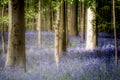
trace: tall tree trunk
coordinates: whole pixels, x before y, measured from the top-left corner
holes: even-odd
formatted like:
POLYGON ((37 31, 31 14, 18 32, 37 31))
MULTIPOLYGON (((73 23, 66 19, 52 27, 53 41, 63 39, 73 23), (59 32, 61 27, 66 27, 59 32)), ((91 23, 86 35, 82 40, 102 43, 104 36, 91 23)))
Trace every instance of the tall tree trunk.
POLYGON ((52 17, 53 14, 52 3, 50 5, 50 31, 52 31, 53 23, 53 15, 52 17))
POLYGON ((116 26, 116 22, 115 18, 116 20, 115 11, 115 0, 113 0, 113 21, 114 33, 115 45, 115 63, 118 64, 118 45, 117 36, 116 26))
POLYGON ((67 1, 64 1, 64 6, 65 14, 64 12, 65 17, 64 15, 65 20, 66 32, 66 47, 67 47, 69 43, 69 39, 68 28, 68 6, 67 1))
MULTIPOLYGON (((66 15, 67 17, 66 12, 66 1, 63 0, 63 23, 64 21, 63 27, 63 31, 64 29, 63 34, 63 41, 62 39, 63 49, 61 49, 65 52, 66 52, 67 42, 68 38, 67 34, 66 30, 67 32, 66 28, 67 29, 66 25, 67 27, 66 23, 67 19, 66 15)), ((66 55, 66 53, 63 54, 66 55)))
POLYGON ((48 25, 49 23, 48 27, 48 31, 51 32, 52 30, 53 23, 52 25, 53 21, 52 17, 53 19, 52 14, 53 10, 52 9, 52 1, 49 6, 50 10, 47 11, 49 11, 48 18, 48 25))
POLYGON ((44 32, 46 30, 46 26, 45 21, 46 23, 46 17, 45 19, 46 15, 45 10, 42 15, 43 15, 43 25, 42 23, 44 32))
MULTIPOLYGON (((49 17, 47 15, 48 12, 47 12, 47 9, 44 7, 43 11, 44 10, 44 31, 47 31, 48 28, 48 23, 47 23, 48 22, 48 19, 47 18, 49 17)), ((44 1, 44 0, 43 0, 44 1)), ((44 3, 44 2, 43 3, 44 3)))
POLYGON ((48 10, 47 18, 48 16, 47 20, 48 24, 47 22, 48 26, 47 24, 48 30, 47 28, 48 32, 51 32, 52 30, 52 21, 51 12, 52 8, 51 10, 51 5, 49 6, 50 10, 48 10))
POLYGON ((70 17, 71 17, 70 21, 71 25, 70 23, 71 26, 69 28, 69 34, 72 36, 78 36, 79 32, 78 34, 78 30, 77 17, 77 9, 78 11, 77 7, 78 9, 77 5, 78 6, 76 2, 75 1, 72 5, 71 3, 71 13, 70 17))
POLYGON ((39 0, 39 4, 38 8, 39 6, 38 15, 38 21, 37 25, 38 31, 38 43, 41 44, 42 44, 42 33, 41 20, 41 8, 40 10, 41 7, 40 0, 39 0))
POLYGON ((97 39, 96 26, 96 16, 94 11, 97 10, 95 8, 95 4, 94 7, 93 5, 91 9, 90 6, 87 10, 87 32, 86 45, 86 49, 91 50, 93 50, 97 45, 97 39))
POLYGON ((81 29, 81 37, 82 43, 85 39, 85 7, 84 2, 81 1, 81 21, 80 19, 81 23, 80 21, 81 25, 80 23, 81 27, 80 25, 81 29))
POLYGON ((35 25, 34 16, 31 20, 31 24, 32 22, 31 26, 31 30, 34 31, 35 30, 35 26, 34 23, 35 25))
POLYGON ((9 29, 8 44, 8 52, 6 62, 6 68, 11 67, 22 66, 26 72, 26 62, 25 47, 25 20, 24 15, 25 17, 24 6, 24 0, 16 0, 12 1, 14 0, 9 0, 9 29))
POLYGON ((62 51, 64 56, 66 54, 64 53, 66 50, 66 20, 65 16, 66 18, 65 11, 65 1, 63 0, 61 0, 62 5, 61 6, 61 13, 60 17, 61 15, 60 19, 61 23, 60 22, 59 34, 60 38, 59 39, 59 55, 62 51))
POLYGON ((55 32, 55 58, 57 67, 59 67, 60 58, 59 51, 59 32, 60 18, 60 11, 58 10, 56 11, 55 12, 55 21, 54 26, 55 30, 54 28, 55 32))
MULTIPOLYGON (((2 52, 5 53, 5 43, 4 30, 4 21, 2 24, 2 52)), ((4 16, 4 11, 5 7, 3 3, 2 10, 2 19, 4 16)))

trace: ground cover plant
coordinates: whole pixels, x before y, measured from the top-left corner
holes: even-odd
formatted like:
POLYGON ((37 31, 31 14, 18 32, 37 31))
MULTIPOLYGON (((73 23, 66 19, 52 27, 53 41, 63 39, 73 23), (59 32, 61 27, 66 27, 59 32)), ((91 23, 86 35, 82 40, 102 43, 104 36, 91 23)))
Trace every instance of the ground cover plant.
MULTIPOLYGON (((99 33, 98 42, 99 40, 99 45, 94 51, 86 50, 85 49, 85 42, 83 43, 81 42, 81 38, 79 37, 69 37, 70 41, 70 43, 67 49, 66 56, 61 55, 60 62, 60 67, 58 68, 57 69, 56 64, 54 58, 54 33, 52 32, 42 32, 42 37, 43 35, 42 41, 43 41, 42 45, 39 46, 37 42, 39 42, 37 40, 38 32, 34 31, 29 31, 27 32, 26 33, 26 66, 27 71, 25 74, 24 72, 21 68, 19 71, 19 69, 15 71, 11 69, 12 70, 5 70, 4 65, 5 67, 5 62, 6 54, 0 54, 0 80, 120 80, 120 64, 118 64, 117 67, 114 63, 114 38, 108 37, 106 39, 106 36, 110 36, 112 34, 103 33, 99 33)), ((120 39, 118 39, 119 49, 119 54, 120 52, 120 39)), ((7 33, 5 33, 6 39, 7 40, 7 33)), ((6 47, 7 45, 7 41, 6 42, 6 47)), ((118 60, 119 62, 120 63, 120 60, 118 60)), ((1 45, 0 48, 1 50, 1 45)))

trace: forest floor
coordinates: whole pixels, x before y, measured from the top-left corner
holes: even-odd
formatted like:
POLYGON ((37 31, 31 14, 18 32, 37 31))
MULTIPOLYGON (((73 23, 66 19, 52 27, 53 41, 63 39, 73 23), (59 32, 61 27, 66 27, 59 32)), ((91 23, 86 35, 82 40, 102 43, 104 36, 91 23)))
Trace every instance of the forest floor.
MULTIPOLYGON (((85 50, 85 43, 82 43, 80 37, 69 37, 70 41, 70 43, 67 49, 66 56, 64 56, 62 55, 60 59, 60 65, 59 70, 56 66, 55 60, 54 57, 54 34, 53 32, 47 33, 49 32, 42 32, 42 37, 43 35, 42 41, 42 45, 39 47, 37 39, 38 34, 36 33, 38 32, 34 32, 30 31, 32 32, 26 32, 26 66, 27 71, 25 74, 23 70, 11 71, 13 70, 6 70, 4 69, 5 61, 6 54, 0 54, 0 80, 120 80, 120 60, 119 58, 119 63, 117 67, 114 63, 114 39, 111 34, 103 33, 99 33, 99 39, 98 37, 99 42, 99 46, 93 51, 85 50)), ((120 39, 118 39, 119 43, 119 54, 120 52, 120 39)), ((6 35, 6 41, 7 39, 7 32, 6 35)), ((1 50, 1 45, 0 48, 1 50)))

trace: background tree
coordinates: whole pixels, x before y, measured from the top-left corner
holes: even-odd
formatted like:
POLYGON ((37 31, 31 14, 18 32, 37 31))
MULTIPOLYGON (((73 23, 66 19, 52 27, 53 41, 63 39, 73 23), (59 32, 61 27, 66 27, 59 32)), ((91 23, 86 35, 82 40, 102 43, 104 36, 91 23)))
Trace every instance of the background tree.
MULTIPOLYGON (((2 24, 2 52, 5 53, 5 44, 4 31, 4 21, 2 24)), ((4 13, 5 5, 3 3, 2 10, 2 19, 4 17, 4 13)))
POLYGON ((53 11, 52 6, 52 2, 51 0, 49 7, 50 7, 49 14, 50 17, 49 18, 50 24, 48 28, 48 30, 49 32, 53 30, 53 11))
POLYGON ((38 9, 38 0, 33 0, 35 1, 31 0, 25 0, 25 14, 26 26, 27 30, 36 30, 37 19, 38 9))
POLYGON ((70 23, 69 28, 69 34, 73 36, 78 36, 78 22, 77 24, 78 20, 77 22, 78 18, 78 0, 71 1, 72 4, 70 4, 70 17, 69 15, 70 19, 70 22, 69 25, 70 23))
POLYGON ((113 21, 114 33, 115 45, 115 63, 118 64, 118 46, 117 35, 116 26, 116 22, 115 9, 115 0, 113 0, 113 4, 112 2, 113 6, 113 21))
POLYGON ((41 6, 40 2, 41 4, 40 0, 39 0, 38 11, 38 22, 37 26, 38 30, 38 43, 41 44, 42 44, 42 33, 41 20, 41 6))
POLYGON ((81 31, 80 29, 81 33, 81 37, 82 43, 85 39, 85 13, 86 15, 85 10, 85 5, 84 1, 80 1, 81 5, 80 3, 81 7, 80 10, 81 8, 81 13, 79 14, 81 14, 80 18, 81 16, 80 21, 80 25, 81 31))
POLYGON ((66 31, 66 46, 68 46, 69 42, 69 34, 68 25, 69 21, 67 20, 69 19, 68 16, 69 18, 68 13, 68 3, 69 2, 65 1, 64 2, 65 7, 64 5, 65 10, 64 8, 65 12, 65 16, 63 17, 65 17, 65 21, 66 31))
POLYGON ((2 33, 2 51, 4 54, 6 50, 5 47, 5 39, 4 34, 6 26, 5 28, 5 26, 8 22, 8 15, 6 15, 6 7, 8 3, 8 0, 3 0, 0 2, 1 6, 0 5, 1 9, 1 17, 0 22, 2 26, 1 25, 2 29, 1 27, 2 33))
POLYGON ((66 38, 67 34, 66 36, 66 16, 65 12, 66 14, 65 9, 65 1, 63 0, 61 0, 61 8, 60 6, 61 13, 60 18, 60 22, 59 35, 60 36, 59 41, 59 55, 62 51, 64 56, 66 54, 64 53, 66 50, 66 42, 67 44, 66 38))

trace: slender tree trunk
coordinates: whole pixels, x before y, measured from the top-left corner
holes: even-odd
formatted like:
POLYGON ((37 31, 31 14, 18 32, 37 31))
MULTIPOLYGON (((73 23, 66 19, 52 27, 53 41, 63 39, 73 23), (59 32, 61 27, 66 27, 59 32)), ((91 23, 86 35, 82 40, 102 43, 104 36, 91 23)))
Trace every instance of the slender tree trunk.
POLYGON ((93 50, 97 45, 97 40, 96 27, 96 16, 94 10, 95 12, 95 7, 94 5, 91 9, 90 6, 87 10, 87 32, 86 45, 86 49, 87 49, 90 50, 88 49, 93 50))
POLYGON ((43 22, 42 27, 43 25, 43 31, 47 30, 46 29, 45 22, 45 12, 43 12, 42 16, 43 14, 43 22))
POLYGON ((34 17, 33 17, 30 22, 31 29, 33 32, 35 27, 34 24, 34 17))
POLYGON ((65 17, 64 15, 65 20, 66 32, 66 48, 68 46, 69 42, 69 41, 68 28, 68 6, 67 1, 64 1, 64 6, 65 14, 64 12, 65 17))
POLYGON ((44 31, 47 31, 47 19, 46 10, 45 8, 44 15, 44 31))
POLYGON ((51 32, 52 31, 53 23, 52 25, 53 22, 52 12, 53 13, 52 7, 52 3, 51 1, 49 8, 50 8, 48 17, 49 19, 48 20, 49 26, 48 27, 48 31, 51 32))
POLYGON ((40 7, 41 9, 40 5, 41 7, 40 0, 39 1, 39 5, 38 8, 39 6, 38 15, 38 21, 37 25, 38 31, 38 43, 41 44, 42 44, 42 33, 41 20, 41 11, 40 7))
POLYGON ((26 72, 26 62, 25 47, 25 20, 24 15, 25 17, 24 6, 24 0, 16 0, 12 1, 14 0, 9 0, 9 29, 8 44, 8 52, 6 60, 6 65, 5 63, 6 68, 11 67, 13 67, 22 66, 26 72))
MULTIPOLYGON (((67 43, 68 37, 67 39, 67 34, 66 30, 67 32, 66 28, 67 30, 66 25, 67 27, 66 22, 67 20, 66 15, 67 17, 66 12, 66 1, 63 0, 63 23, 64 21, 63 27, 63 31, 64 29, 63 34, 63 38, 62 42, 63 46, 63 51, 66 52, 67 43)), ((66 55, 66 53, 63 54, 66 55)))
POLYGON ((47 17, 48 26, 47 24, 48 28, 48 32, 51 32, 52 30, 52 23, 51 10, 52 10, 51 7, 51 3, 49 7, 50 9, 49 11, 48 9, 48 15, 47 13, 48 19, 47 17))
POLYGON ((115 45, 115 63, 118 64, 118 47, 117 34, 116 26, 116 22, 115 18, 116 20, 115 11, 115 0, 113 0, 113 21, 114 33, 115 45))
POLYGON ((70 26, 71 25, 69 28, 69 34, 72 36, 78 36, 78 32, 77 19, 77 3, 76 2, 72 4, 71 5, 71 13, 70 17, 71 15, 70 24, 71 22, 70 26))
POLYGON ((82 8, 81 13, 81 27, 80 25, 81 29, 81 37, 82 43, 85 39, 85 7, 84 2, 81 1, 81 10, 82 8))
POLYGON ((54 28, 55 18, 54 8, 52 11, 52 24, 53 26, 52 27, 54 32, 54 28))
POLYGON ((30 20, 29 18, 27 21, 28 26, 28 30, 30 30, 31 29, 30 20))
POLYGON ((63 20, 63 13, 62 9, 63 11, 63 6, 62 5, 64 4, 62 4, 62 0, 60 0, 61 3, 59 16, 60 18, 60 26, 58 27, 59 29, 59 34, 58 32, 59 36, 59 56, 62 51, 62 47, 63 43, 62 45, 63 33, 63 23, 64 25, 63 20))
POLYGON ((62 3, 61 8, 61 13, 60 17, 61 15, 60 19, 61 23, 59 30, 59 37, 60 35, 59 42, 59 55, 62 51, 64 56, 66 54, 64 53, 66 50, 66 20, 65 16, 66 18, 65 11, 65 2, 62 0, 61 3, 62 3))
POLYGON ((52 14, 53 16, 52 12, 53 14, 52 6, 52 2, 50 5, 50 31, 52 31, 53 24, 51 23, 53 23, 53 19, 52 14))
POLYGON ((60 13, 58 9, 56 12, 55 10, 55 21, 54 26, 55 30, 54 28, 55 32, 55 58, 57 67, 59 67, 60 58, 59 51, 59 28, 60 22, 59 17, 60 19, 60 13))
POLYGON ((78 11, 78 2, 79 4, 78 0, 75 1, 76 7, 76 17, 75 15, 76 19, 75 17, 76 20, 75 25, 76 23, 76 28, 75 26, 76 32, 76 36, 78 36, 79 35, 78 24, 79 26, 78 21, 78 16, 79 18, 78 11))
POLYGON ((67 15, 68 21, 68 35, 70 33, 71 21, 71 5, 69 4, 67 4, 67 13, 68 17, 67 15))
MULTIPOLYGON (((4 21, 2 24, 2 52, 5 53, 5 43, 4 30, 4 21)), ((2 10, 2 19, 4 16, 4 11, 5 7, 3 3, 2 10)))

